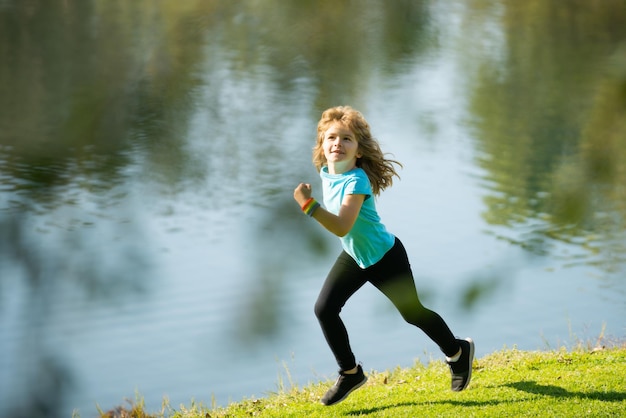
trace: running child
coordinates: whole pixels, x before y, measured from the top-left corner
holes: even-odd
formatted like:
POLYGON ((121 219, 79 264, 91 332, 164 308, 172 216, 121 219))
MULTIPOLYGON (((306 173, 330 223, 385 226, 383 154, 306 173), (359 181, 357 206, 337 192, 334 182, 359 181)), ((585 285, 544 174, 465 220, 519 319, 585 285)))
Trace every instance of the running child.
POLYGON ((367 378, 352 352, 346 328, 340 317, 341 310, 349 298, 368 281, 391 300, 406 321, 420 329, 439 346, 444 354, 452 376, 451 390, 462 391, 470 383, 474 353, 474 343, 471 338, 461 339, 455 338, 445 321, 436 313, 424 307, 419 300, 406 251, 399 239, 388 231, 382 223, 375 207, 375 197, 392 184, 394 176, 399 177, 394 167, 402 165, 394 160, 386 159, 362 114, 349 106, 337 106, 324 111, 317 127, 317 138, 313 153, 313 162, 322 179, 323 207, 313 198, 311 184, 300 183, 294 191, 294 198, 303 211, 340 239, 343 249, 327 276, 315 305, 315 312, 327 342, 339 367, 339 376, 336 382, 320 400, 325 405, 333 405, 345 399, 350 393, 364 384, 367 378))

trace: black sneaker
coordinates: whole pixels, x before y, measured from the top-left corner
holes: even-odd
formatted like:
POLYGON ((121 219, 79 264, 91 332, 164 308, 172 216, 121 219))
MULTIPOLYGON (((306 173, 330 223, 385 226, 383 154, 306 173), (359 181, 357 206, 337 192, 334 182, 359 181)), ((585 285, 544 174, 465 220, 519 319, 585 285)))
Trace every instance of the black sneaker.
POLYGON ((357 374, 347 374, 341 371, 339 372, 340 376, 335 383, 326 393, 321 399, 321 403, 328 406, 341 402, 352 392, 364 384, 367 380, 367 378, 364 374, 361 366, 359 364, 357 374))
POLYGON ((475 348, 473 340, 470 338, 462 339, 457 340, 461 347, 462 352, 460 358, 454 362, 447 362, 449 366, 452 375, 451 388, 452 391, 462 391, 469 385, 471 378, 473 361, 475 348))

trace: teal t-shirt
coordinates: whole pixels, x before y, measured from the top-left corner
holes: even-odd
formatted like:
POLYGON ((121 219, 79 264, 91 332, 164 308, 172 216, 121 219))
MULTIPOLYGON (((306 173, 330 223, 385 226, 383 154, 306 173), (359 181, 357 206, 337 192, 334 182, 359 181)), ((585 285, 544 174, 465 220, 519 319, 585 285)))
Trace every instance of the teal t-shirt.
POLYGON ((361 268, 367 268, 380 261, 387 252, 391 249, 395 242, 395 236, 387 231, 381 221, 376 209, 371 186, 369 179, 363 169, 357 168, 342 174, 333 175, 328 173, 328 167, 324 166, 319 173, 322 180, 324 205, 327 210, 336 215, 338 214, 345 196, 352 194, 365 194, 365 199, 355 223, 351 230, 344 237, 340 237, 343 249, 354 259, 361 268))

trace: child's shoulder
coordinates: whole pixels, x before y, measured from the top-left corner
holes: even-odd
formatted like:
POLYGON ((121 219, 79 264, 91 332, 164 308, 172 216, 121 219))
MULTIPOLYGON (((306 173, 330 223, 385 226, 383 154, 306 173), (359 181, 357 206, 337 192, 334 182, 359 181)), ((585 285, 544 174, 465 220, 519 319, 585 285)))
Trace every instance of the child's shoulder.
POLYGON ((352 177, 359 180, 365 180, 369 182, 369 179, 366 172, 361 168, 357 167, 352 170, 351 170, 345 174, 347 174, 352 177))
POLYGON ((349 174, 349 179, 347 183, 353 184, 354 192, 361 194, 371 195, 371 184, 366 172, 362 168, 358 168, 358 167, 345 174, 349 174))

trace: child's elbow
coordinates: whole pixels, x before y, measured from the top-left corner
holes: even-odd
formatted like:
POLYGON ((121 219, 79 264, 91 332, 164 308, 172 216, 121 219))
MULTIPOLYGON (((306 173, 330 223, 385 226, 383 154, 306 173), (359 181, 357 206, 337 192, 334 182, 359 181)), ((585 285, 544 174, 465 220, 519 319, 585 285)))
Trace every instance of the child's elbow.
POLYGON ((339 237, 343 237, 347 235, 351 230, 354 223, 353 222, 347 223, 349 222, 344 222, 340 221, 328 226, 327 229, 335 235, 339 237))
POLYGON ((339 237, 343 237, 347 235, 350 231, 350 228, 348 228, 342 227, 344 228, 339 228, 333 232, 339 237))

